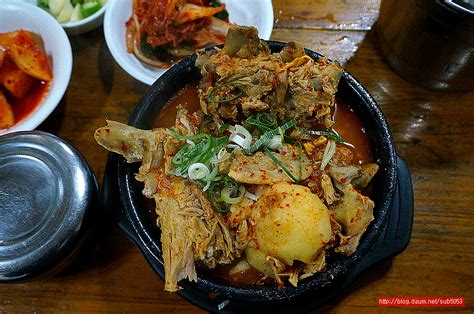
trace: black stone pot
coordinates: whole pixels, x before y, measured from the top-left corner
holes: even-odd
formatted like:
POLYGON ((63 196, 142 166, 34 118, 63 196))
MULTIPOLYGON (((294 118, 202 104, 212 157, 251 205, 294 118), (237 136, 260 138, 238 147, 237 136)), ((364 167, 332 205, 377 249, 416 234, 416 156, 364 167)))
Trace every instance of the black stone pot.
MULTIPOLYGON (((299 282, 297 288, 288 285, 283 288, 272 286, 263 286, 252 288, 243 288, 220 282, 198 273, 198 282, 183 280, 179 284, 184 288, 177 293, 194 304, 208 311, 217 311, 225 304, 221 311, 232 312, 240 311, 253 312, 263 311, 282 312, 297 312, 310 310, 328 301, 333 297, 341 294, 341 290, 349 285, 357 274, 375 263, 400 253, 407 245, 410 237, 413 212, 413 199, 410 175, 406 166, 396 155, 391 133, 382 112, 374 100, 360 83, 349 72, 344 71, 338 89, 338 93, 358 116, 365 128, 372 147, 374 158, 381 168, 374 179, 374 191, 371 197, 375 201, 374 219, 361 240, 356 252, 348 257, 342 256, 327 265, 327 271, 315 275, 299 282)), ((138 169, 138 164, 127 164, 122 157, 111 154, 107 167, 104 187, 107 206, 117 214, 119 226, 141 250, 147 260, 160 278, 165 278, 161 254, 160 232, 147 210, 141 193, 142 185, 133 178, 138 169)), ((172 67, 153 84, 138 104, 129 121, 130 125, 143 129, 150 129, 159 113, 168 100, 187 84, 200 80, 200 72, 194 65, 196 56, 192 55, 172 67)), ((275 52, 280 51, 286 44, 269 41, 270 48, 275 52)), ((322 56, 307 49, 306 53, 314 59, 322 56)))

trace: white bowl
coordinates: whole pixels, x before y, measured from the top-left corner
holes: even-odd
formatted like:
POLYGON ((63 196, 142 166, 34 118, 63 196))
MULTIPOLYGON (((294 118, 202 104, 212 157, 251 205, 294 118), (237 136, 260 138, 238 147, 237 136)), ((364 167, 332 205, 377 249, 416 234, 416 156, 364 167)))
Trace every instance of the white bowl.
MULTIPOLYGON (((107 45, 116 62, 129 74, 136 79, 146 84, 150 85, 154 83, 156 79, 162 75, 166 70, 152 67, 145 64, 136 58, 135 55, 128 53, 126 47, 125 24, 132 15, 132 0, 109 0, 109 6, 105 14, 104 21, 104 32, 107 45)), ((241 25, 254 26, 258 29, 260 38, 265 39, 269 39, 273 28, 273 9, 271 0, 222 0, 226 5, 230 22, 241 25)))
MULTIPOLYGON (((98 27, 102 24, 105 12, 108 5, 108 1, 101 9, 92 15, 86 18, 76 22, 61 23, 61 25, 65 30, 68 35, 76 35, 88 32, 98 27)), ((22 0, 25 2, 35 5, 37 4, 37 0, 22 0)))
POLYGON ((61 23, 62 27, 64 28, 68 35, 76 35, 88 32, 102 25, 104 14, 108 5, 108 1, 99 11, 88 17, 82 20, 75 22, 61 23))
POLYGON ((49 13, 34 5, 22 2, 12 1, 0 1, 0 33, 15 31, 21 29, 28 30, 41 36, 44 43, 45 51, 49 58, 52 67, 53 79, 50 83, 49 90, 42 101, 29 115, 9 129, 4 130, 0 130, 0 134, 10 133, 15 131, 32 130, 45 120, 56 107, 64 95, 70 79, 72 68, 72 52, 69 40, 64 30, 58 22, 49 13))

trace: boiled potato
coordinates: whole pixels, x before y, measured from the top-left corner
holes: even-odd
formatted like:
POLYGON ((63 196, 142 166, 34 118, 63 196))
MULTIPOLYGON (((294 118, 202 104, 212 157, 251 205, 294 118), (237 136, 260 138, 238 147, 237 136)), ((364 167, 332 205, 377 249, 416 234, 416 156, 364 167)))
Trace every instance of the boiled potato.
POLYGON ((310 263, 320 252, 328 241, 332 238, 329 211, 319 198, 306 187, 285 182, 281 182, 268 188, 255 204, 254 218, 256 222, 255 229, 255 238, 258 250, 278 259, 288 265, 292 265, 295 260, 310 263))
POLYGON ((273 278, 274 278, 274 274, 272 269, 270 265, 266 261, 267 254, 255 248, 251 247, 247 247, 245 250, 247 262, 254 268, 256 269, 263 274, 264 274, 273 278))

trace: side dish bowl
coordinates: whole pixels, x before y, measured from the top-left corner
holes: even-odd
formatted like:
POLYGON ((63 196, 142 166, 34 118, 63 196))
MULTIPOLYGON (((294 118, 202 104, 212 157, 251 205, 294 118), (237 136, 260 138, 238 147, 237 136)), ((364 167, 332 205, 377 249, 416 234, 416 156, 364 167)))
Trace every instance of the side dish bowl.
MULTIPOLYGON (((73 22, 62 23, 60 24, 64 29, 68 35, 77 35, 85 33, 97 28, 101 26, 103 22, 105 12, 108 5, 108 1, 103 7, 95 13, 79 21, 73 22)), ((37 4, 37 0, 23 0, 29 3, 35 5, 37 4)))
MULTIPOLYGON (((249 288, 234 286, 216 280, 198 272, 198 282, 180 281, 183 290, 177 292, 189 301, 210 311, 217 309, 208 306, 208 299, 224 301, 225 304, 234 303, 237 309, 251 306, 252 311, 270 304, 276 306, 298 300, 309 295, 315 296, 324 292, 325 288, 339 281, 353 271, 354 267, 370 250, 384 229, 393 206, 397 188, 397 160, 391 133, 381 110, 365 88, 348 72, 344 71, 338 89, 338 94, 358 116, 364 126, 371 144, 373 156, 380 169, 374 180, 371 198, 375 201, 374 219, 364 235, 355 253, 348 257, 342 256, 328 264, 326 271, 314 275, 299 282, 297 287, 287 286, 280 288, 273 286, 261 286, 249 288)), ((160 231, 146 209, 145 200, 141 193, 142 185, 136 181, 134 176, 138 169, 138 164, 126 164, 120 156, 118 163, 109 163, 108 171, 116 175, 123 213, 119 225, 141 249, 150 264, 160 277, 164 278, 163 262, 161 255, 160 231), (109 169, 112 164, 115 168, 109 169)), ((200 79, 199 70, 193 65, 197 56, 193 55, 179 62, 157 80, 140 101, 130 119, 129 124, 140 129, 150 129, 166 103, 183 87, 200 79)), ((273 52, 278 52, 284 47, 284 43, 268 41, 269 45, 273 52)), ((314 59, 322 56, 306 49, 307 54, 314 59)))
POLYGON ((22 2, 2 2, 0 6, 0 33, 16 31, 21 29, 26 30, 41 36, 46 54, 48 56, 52 70, 53 78, 51 82, 47 93, 39 105, 25 118, 9 129, 4 130, 0 130, 0 134, 35 129, 39 124, 45 120, 56 107, 62 98, 68 86, 71 74, 73 57, 69 40, 65 32, 59 23, 49 14, 45 11, 34 5, 22 2))
MULTIPOLYGON (((157 78, 161 76, 166 70, 152 67, 145 64, 138 59, 134 55, 127 52, 126 43, 126 30, 125 25, 132 15, 132 1, 124 1, 110 0, 104 19, 104 33, 107 45, 113 57, 123 70, 136 79, 148 85, 153 84, 157 78)), ((223 0, 229 13, 229 19, 231 23, 235 23, 241 25, 255 26, 259 32, 259 37, 263 39, 269 39, 273 28, 273 8, 270 0, 249 1, 229 0, 223 0)))
POLYGON ((88 17, 76 22, 70 22, 61 24, 64 29, 68 35, 77 35, 85 33, 95 29, 101 26, 103 22, 105 12, 108 6, 108 1, 101 9, 92 15, 88 17))

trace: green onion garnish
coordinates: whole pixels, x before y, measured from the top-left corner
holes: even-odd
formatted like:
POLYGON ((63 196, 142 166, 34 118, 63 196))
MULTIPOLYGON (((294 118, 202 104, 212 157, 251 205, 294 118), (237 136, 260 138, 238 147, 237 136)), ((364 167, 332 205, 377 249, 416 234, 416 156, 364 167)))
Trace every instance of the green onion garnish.
POLYGON ((219 211, 224 213, 230 211, 230 205, 239 203, 243 198, 245 194, 245 186, 240 186, 233 180, 226 176, 220 182, 212 183, 210 188, 207 191, 208 198, 211 204, 215 208, 219 211))
POLYGON ((296 127, 297 130, 301 132, 306 134, 313 135, 324 136, 337 142, 344 142, 344 139, 340 136, 335 133, 336 132, 330 131, 314 130, 310 130, 298 127, 296 127))
POLYGON ((264 133, 272 130, 278 127, 278 123, 276 117, 270 113, 268 112, 261 112, 249 117, 245 120, 246 123, 251 125, 255 127, 262 133, 264 133))
POLYGON ((220 185, 216 184, 211 184, 211 187, 207 190, 207 194, 209 202, 210 202, 211 206, 219 212, 225 213, 229 211, 231 209, 230 208, 227 204, 222 201, 221 196, 221 189, 220 185))
POLYGON ((267 132, 262 135, 250 148, 246 149, 244 149, 244 153, 247 154, 252 154, 259 149, 261 145, 262 145, 268 140, 272 138, 277 135, 282 135, 287 130, 291 128, 296 126, 296 121, 295 119, 291 119, 280 127, 277 128, 267 132))
POLYGON ((228 204, 237 204, 243 199, 245 191, 245 186, 241 186, 236 190, 226 187, 222 189, 221 193, 221 197, 224 202, 228 204))
POLYGON ((199 129, 199 133, 203 133, 205 128, 211 121, 211 120, 207 115, 201 122, 199 129))
POLYGON ((282 170, 290 177, 293 182, 297 182, 298 181, 291 173, 283 164, 280 160, 278 160, 275 156, 268 148, 264 146, 263 149, 267 154, 282 170))
POLYGON ((186 155, 191 151, 192 147, 191 145, 185 145, 174 155, 172 159, 172 163, 175 167, 179 167, 183 165, 186 160, 185 159, 185 155, 186 155))
POLYGON ((219 129, 219 131, 218 129, 219 134, 223 134, 226 130, 228 130, 231 125, 228 123, 224 123, 219 129))
POLYGON ((201 163, 209 167, 213 157, 217 155, 220 150, 228 144, 228 137, 213 138, 206 134, 197 134, 190 136, 178 136, 178 138, 183 140, 194 139, 199 139, 201 140, 193 145, 186 143, 177 153, 172 159, 172 163, 175 167, 174 174, 180 176, 186 175, 188 170, 189 166, 195 163, 201 163))

